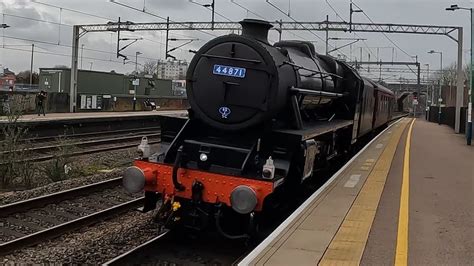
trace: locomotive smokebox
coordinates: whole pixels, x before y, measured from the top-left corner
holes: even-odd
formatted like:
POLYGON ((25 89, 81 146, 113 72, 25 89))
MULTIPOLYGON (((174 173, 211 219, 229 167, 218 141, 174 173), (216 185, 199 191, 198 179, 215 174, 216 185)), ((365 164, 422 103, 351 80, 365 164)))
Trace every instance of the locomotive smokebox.
POLYGON ((241 24, 242 28, 242 36, 249 38, 252 38, 261 41, 265 43, 268 43, 268 34, 269 30, 274 26, 267 21, 255 19, 245 19, 239 22, 241 24))
POLYGON ((273 26, 269 22, 255 19, 246 19, 241 21, 242 31, 241 35, 232 34, 221 36, 210 41, 200 48, 192 60, 188 68, 186 89, 189 102, 195 118, 217 129, 231 131, 248 129, 252 127, 264 125, 284 109, 288 99, 287 95, 290 87, 298 85, 296 73, 291 65, 285 63, 290 59, 278 49, 269 44, 267 39, 269 29, 273 26))

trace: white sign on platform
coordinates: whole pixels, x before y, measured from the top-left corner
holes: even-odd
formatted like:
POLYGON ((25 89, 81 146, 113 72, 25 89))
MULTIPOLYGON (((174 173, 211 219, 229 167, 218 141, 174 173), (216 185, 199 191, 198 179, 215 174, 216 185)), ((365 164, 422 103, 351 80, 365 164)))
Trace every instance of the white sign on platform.
POLYGON ((132 81, 132 85, 137 86, 139 86, 139 79, 135 79, 132 81))
POLYGON ((413 100, 413 105, 418 105, 418 100, 416 99, 413 100))

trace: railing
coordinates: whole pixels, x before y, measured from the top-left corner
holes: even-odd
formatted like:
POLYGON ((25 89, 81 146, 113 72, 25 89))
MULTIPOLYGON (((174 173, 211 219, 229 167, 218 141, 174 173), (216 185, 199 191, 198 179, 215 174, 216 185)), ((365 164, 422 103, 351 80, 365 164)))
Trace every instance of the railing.
MULTIPOLYGON (((37 84, 16 84, 13 86, 13 90, 16 91, 34 92, 39 91, 39 85, 37 84)), ((2 85, 4 86, 0 86, 0 90, 4 91, 8 91, 10 87, 10 85, 2 85)))

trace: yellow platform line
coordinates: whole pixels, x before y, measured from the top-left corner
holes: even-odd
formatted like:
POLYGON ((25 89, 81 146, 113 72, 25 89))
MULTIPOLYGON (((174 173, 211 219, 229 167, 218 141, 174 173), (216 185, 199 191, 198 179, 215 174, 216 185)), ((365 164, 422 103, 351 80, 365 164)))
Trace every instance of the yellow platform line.
POLYGON ((410 151, 411 137, 413 126, 415 120, 414 118, 410 125, 407 137, 404 154, 404 159, 403 172, 401 192, 400 201, 398 227, 397 240, 395 260, 395 265, 401 265, 399 266, 407 265, 408 257, 408 234, 409 212, 409 183, 410 161, 410 151))
POLYGON ((361 190, 355 200, 352 206, 319 263, 319 265, 359 265, 366 245, 371 228, 390 167, 398 144, 405 128, 411 119, 403 119, 399 127, 395 127, 385 148, 366 180, 361 190))

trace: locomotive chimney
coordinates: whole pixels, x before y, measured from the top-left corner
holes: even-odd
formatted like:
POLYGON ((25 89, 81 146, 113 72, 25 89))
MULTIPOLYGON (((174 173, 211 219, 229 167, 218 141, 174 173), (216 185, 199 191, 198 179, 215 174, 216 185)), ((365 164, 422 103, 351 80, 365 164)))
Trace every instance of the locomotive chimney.
POLYGON ((263 42, 268 43, 268 30, 274 26, 267 21, 255 19, 245 19, 241 21, 239 23, 241 24, 242 28, 242 36, 243 36, 255 39, 263 42))

